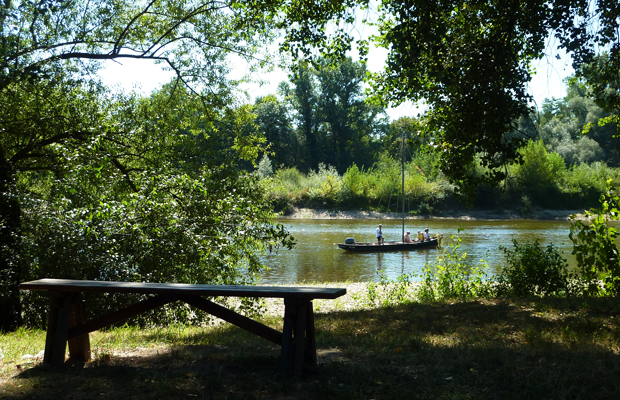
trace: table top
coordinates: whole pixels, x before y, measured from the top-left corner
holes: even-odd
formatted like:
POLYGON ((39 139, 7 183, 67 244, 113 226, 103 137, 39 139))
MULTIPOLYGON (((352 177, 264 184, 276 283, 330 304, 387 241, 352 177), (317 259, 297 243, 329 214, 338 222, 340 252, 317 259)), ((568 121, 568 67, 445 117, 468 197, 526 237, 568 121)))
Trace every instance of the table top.
POLYGON ((300 287, 272 286, 211 285, 207 284, 163 283, 129 282, 59 279, 46 279, 37 280, 21 283, 20 288, 24 290, 37 290, 57 292, 85 292, 118 293, 163 294, 197 295, 212 296, 294 298, 305 299, 334 299, 346 294, 346 288, 300 287))

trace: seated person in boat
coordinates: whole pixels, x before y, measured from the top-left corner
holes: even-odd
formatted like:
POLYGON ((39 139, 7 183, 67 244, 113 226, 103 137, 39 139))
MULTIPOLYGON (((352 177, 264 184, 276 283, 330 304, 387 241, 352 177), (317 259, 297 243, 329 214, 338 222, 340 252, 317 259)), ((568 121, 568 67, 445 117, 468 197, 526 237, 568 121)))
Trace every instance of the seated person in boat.
POLYGON ((424 237, 424 241, 430 241, 431 237, 430 239, 429 229, 427 229, 429 228, 425 229, 424 237))
POLYGON ((422 241, 424 240, 424 236, 421 232, 421 231, 418 230, 417 234, 416 241, 422 241))
POLYGON ((403 242, 406 243, 411 243, 412 241, 410 235, 410 231, 407 231, 405 235, 404 234, 403 242))

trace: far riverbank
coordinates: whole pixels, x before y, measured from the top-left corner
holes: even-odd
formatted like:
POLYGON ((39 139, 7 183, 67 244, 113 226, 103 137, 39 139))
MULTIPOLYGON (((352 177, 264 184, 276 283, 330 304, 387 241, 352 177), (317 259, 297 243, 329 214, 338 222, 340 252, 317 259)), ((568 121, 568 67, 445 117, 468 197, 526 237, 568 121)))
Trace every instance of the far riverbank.
MULTIPOLYGON (((575 214, 580 218, 584 218, 584 210, 553 210, 535 209, 523 215, 519 210, 506 210, 477 210, 441 211, 436 213, 424 215, 408 215, 404 218, 409 220, 433 218, 438 219, 481 220, 505 220, 524 219, 547 220, 568 220, 571 214, 575 214)), ((288 210, 290 211, 280 218, 293 219, 402 219, 402 214, 398 213, 390 212, 385 213, 373 211, 347 210, 321 209, 297 208, 293 207, 288 210)))

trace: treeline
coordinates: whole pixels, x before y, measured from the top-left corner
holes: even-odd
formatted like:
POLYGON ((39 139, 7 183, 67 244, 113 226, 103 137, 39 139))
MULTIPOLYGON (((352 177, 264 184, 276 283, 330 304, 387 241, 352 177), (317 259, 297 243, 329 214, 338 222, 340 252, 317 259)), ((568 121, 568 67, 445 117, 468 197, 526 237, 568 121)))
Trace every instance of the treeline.
MULTIPOLYGON (((266 138, 265 149, 256 171, 265 181, 269 195, 280 211, 289 206, 367 208, 381 210, 401 210, 401 138, 406 137, 405 208, 412 213, 428 213, 446 207, 456 207, 454 187, 442 172, 438 153, 445 150, 436 147, 432 129, 426 126, 424 117, 404 117, 391 122, 386 118, 384 109, 372 103, 372 98, 363 88, 364 65, 347 59, 336 64, 324 60, 316 66, 300 64, 288 82, 283 82, 277 94, 257 99, 251 110, 256 115, 254 128, 266 138)), ((512 136, 523 138, 518 160, 504 167, 505 178, 497 184, 481 183, 470 191, 469 205, 484 208, 503 206, 520 208, 525 214, 533 207, 563 209, 595 207, 609 177, 617 181, 620 158, 615 123, 605 123, 610 116, 588 96, 589 89, 583 80, 570 79, 567 94, 563 99, 546 99, 540 109, 514 123, 512 136)), ((489 170, 478 161, 466 167, 471 177, 489 176, 489 170)))
POLYGON ((278 93, 256 99, 251 110, 256 117, 252 126, 247 128, 263 135, 268 146, 265 150, 275 168, 295 168, 303 172, 316 171, 321 164, 331 165, 343 174, 353 163, 363 168, 372 166, 379 158, 390 124, 384 108, 367 101, 367 96, 364 91, 364 79, 367 73, 364 63, 353 62, 350 58, 335 62, 324 57, 314 65, 307 63, 298 64, 291 73, 290 82, 281 82, 278 93))
MULTIPOLYGON (((485 185, 478 186, 472 206, 483 209, 505 207, 519 210, 524 217, 535 207, 554 209, 584 209, 597 206, 601 194, 605 192, 607 179, 620 180, 620 169, 608 167, 604 162, 584 163, 568 167, 557 153, 547 151, 542 141, 533 141, 520 150, 524 163, 508 165, 508 177, 500 187, 485 185)), ((258 170, 262 176, 269 196, 277 210, 286 212, 290 206, 320 208, 367 209, 398 212, 402 211, 402 186, 400 160, 385 156, 371 168, 363 170, 354 165, 343 174, 339 174, 335 168, 323 165, 316 171, 305 174, 294 168, 279 169, 271 174, 267 160, 263 159, 258 170)), ((405 209, 407 213, 429 215, 443 210, 463 208, 468 206, 455 197, 454 187, 441 172, 440 167, 434 159, 423 153, 418 153, 411 162, 405 163, 405 209)), ((482 173, 482 167, 475 166, 472 173, 482 173)))

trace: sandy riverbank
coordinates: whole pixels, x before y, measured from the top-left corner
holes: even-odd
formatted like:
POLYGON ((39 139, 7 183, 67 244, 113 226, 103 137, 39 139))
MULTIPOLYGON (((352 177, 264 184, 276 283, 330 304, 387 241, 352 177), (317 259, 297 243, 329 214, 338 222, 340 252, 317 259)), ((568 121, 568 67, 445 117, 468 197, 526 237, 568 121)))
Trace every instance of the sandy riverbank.
MULTIPOLYGON (((499 220, 522 219, 553 220, 568 220, 571 214, 575 214, 582 219, 584 210, 535 210, 530 211, 527 215, 523 215, 517 210, 472 210, 441 212, 431 215, 407 216, 406 219, 419 219, 432 218, 449 219, 472 220, 499 220)), ((282 215, 282 218, 295 219, 401 219, 402 215, 398 213, 383 213, 372 211, 348 211, 302 208, 293 208, 291 212, 286 215, 282 215)))

